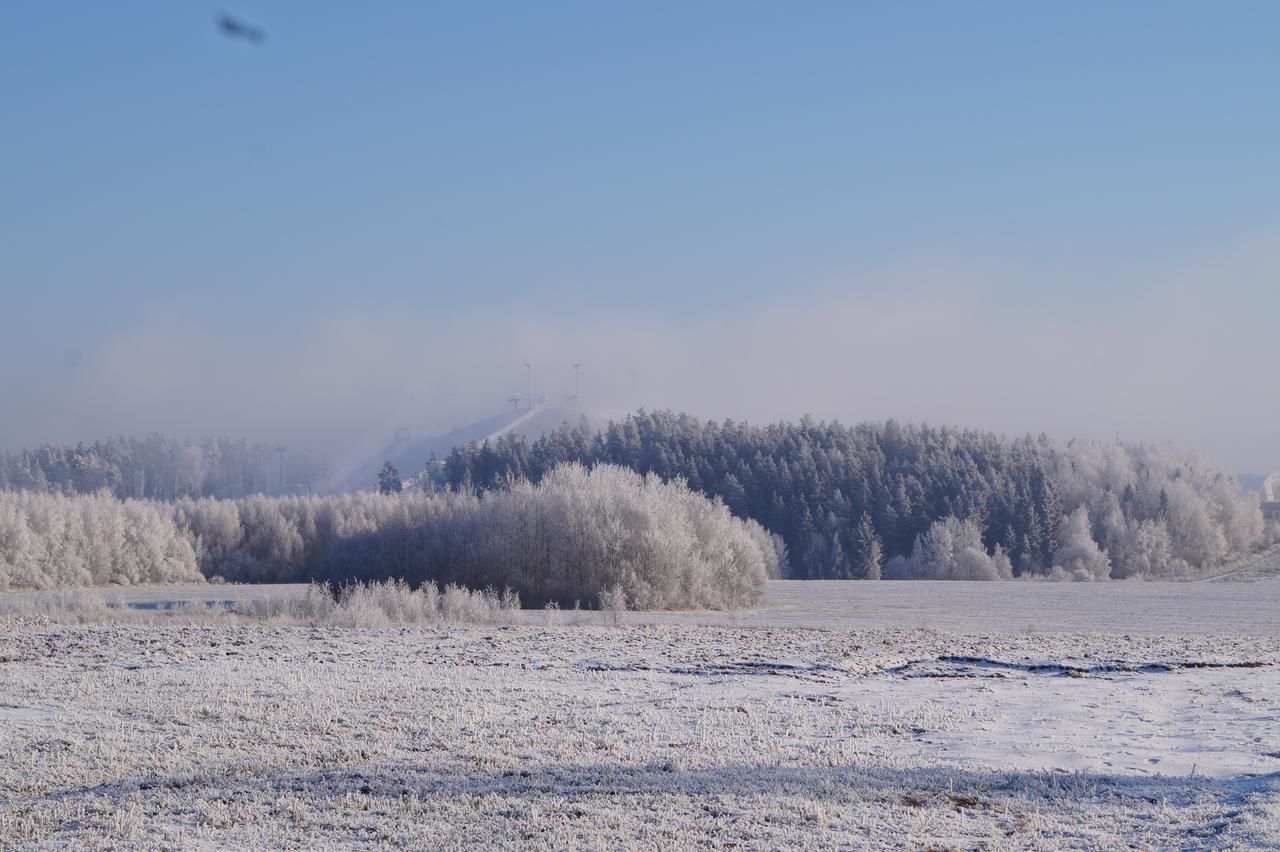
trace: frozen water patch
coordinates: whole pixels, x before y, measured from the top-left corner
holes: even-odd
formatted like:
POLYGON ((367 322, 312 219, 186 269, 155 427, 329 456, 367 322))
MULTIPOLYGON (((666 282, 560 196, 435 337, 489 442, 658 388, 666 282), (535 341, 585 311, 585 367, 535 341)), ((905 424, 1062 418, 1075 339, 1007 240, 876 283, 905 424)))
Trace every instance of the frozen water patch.
POLYGON ((849 675, 849 671, 839 666, 825 663, 807 663, 754 660, 737 660, 721 662, 708 662, 698 665, 655 665, 638 662, 615 663, 595 658, 583 661, 583 668, 588 671, 611 672, 653 672, 672 675, 685 675, 699 677, 758 676, 777 676, 817 682, 830 682, 849 675))

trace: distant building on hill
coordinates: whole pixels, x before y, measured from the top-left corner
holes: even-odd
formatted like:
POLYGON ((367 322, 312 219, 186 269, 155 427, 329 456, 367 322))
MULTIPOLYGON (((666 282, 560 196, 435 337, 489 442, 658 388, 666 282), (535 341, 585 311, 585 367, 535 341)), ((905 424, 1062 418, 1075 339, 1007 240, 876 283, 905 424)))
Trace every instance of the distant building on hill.
POLYGON ((1271 474, 1264 482, 1261 491, 1261 508, 1264 516, 1267 520, 1280 521, 1280 472, 1271 474))

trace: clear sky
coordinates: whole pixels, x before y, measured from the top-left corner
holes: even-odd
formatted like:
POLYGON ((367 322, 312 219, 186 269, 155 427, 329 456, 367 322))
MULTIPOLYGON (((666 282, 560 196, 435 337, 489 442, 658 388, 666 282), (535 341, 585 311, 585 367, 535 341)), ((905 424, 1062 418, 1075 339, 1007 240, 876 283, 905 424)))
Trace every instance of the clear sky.
POLYGON ((264 436, 310 429, 319 441, 416 417, 429 424, 490 413, 523 378, 523 360, 541 363, 539 387, 558 393, 577 359, 602 405, 684 408, 705 416, 927 420, 1006 431, 1181 441, 1242 469, 1280 467, 1275 393, 1280 312, 1280 4, 905 2, 262 3, 94 2, 0 5, 0 380, 7 388, 0 447, 158 429, 264 436), (267 31, 263 45, 223 37, 213 23, 221 9, 267 31))

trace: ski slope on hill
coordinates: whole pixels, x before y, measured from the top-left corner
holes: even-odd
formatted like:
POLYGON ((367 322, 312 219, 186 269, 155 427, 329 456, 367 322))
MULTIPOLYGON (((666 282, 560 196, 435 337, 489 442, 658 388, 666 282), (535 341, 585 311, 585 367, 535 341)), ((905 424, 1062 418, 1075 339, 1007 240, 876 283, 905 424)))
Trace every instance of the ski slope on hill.
POLYGON ((339 490, 358 490, 370 488, 377 470, 385 460, 395 465, 406 482, 416 479, 432 456, 442 460, 455 447, 496 441, 505 435, 520 434, 535 439, 567 423, 574 423, 583 418, 595 427, 603 425, 606 416, 590 411, 582 412, 560 406, 548 401, 543 401, 531 408, 511 409, 438 434, 400 434, 352 467, 351 471, 337 480, 339 490))

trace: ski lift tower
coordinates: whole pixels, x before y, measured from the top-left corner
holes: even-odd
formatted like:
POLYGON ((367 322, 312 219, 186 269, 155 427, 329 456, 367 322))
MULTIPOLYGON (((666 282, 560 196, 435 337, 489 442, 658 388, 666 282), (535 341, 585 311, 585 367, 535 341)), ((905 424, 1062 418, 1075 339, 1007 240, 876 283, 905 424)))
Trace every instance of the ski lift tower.
POLYGON ((1276 472, 1267 477, 1262 486, 1260 505, 1265 519, 1269 521, 1280 521, 1280 472, 1276 472))

